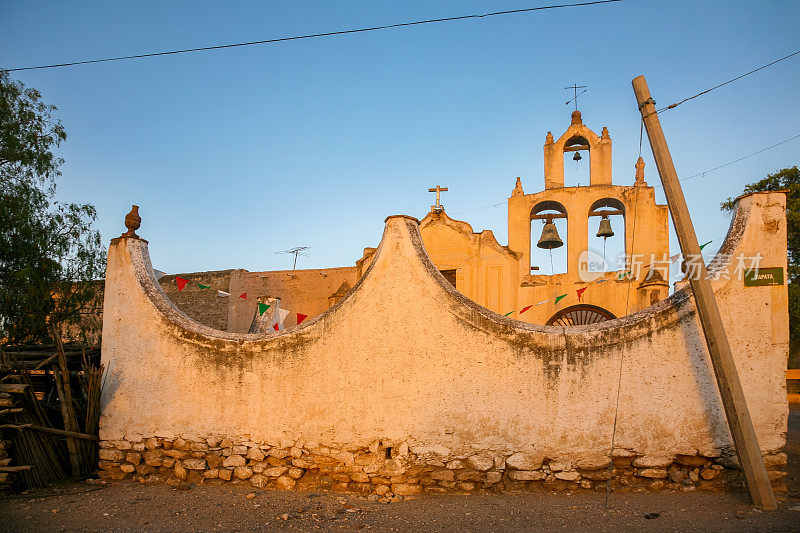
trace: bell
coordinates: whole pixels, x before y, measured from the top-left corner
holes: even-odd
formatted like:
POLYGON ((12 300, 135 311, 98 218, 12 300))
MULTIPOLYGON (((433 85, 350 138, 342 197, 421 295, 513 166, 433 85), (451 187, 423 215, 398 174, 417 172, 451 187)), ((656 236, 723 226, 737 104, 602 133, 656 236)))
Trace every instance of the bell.
POLYGON ((582 157, 579 152, 575 152, 574 157, 573 155, 573 160, 577 162, 578 161, 582 159, 582 157))
POLYGON ((544 226, 542 234, 536 246, 543 249, 552 249, 562 247, 563 243, 558 234, 555 224, 548 218, 544 226))
POLYGON ((596 237, 604 237, 602 238, 613 237, 614 233, 611 227, 610 221, 607 216, 603 214, 596 237))

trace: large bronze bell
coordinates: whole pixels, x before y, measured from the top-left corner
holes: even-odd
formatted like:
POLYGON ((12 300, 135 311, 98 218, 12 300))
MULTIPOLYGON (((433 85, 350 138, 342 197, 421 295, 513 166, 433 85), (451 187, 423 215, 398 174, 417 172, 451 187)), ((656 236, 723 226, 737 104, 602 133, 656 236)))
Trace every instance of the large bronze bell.
POLYGON ((582 157, 579 152, 576 151, 573 157, 573 160, 577 162, 578 161, 582 159, 582 157))
POLYGON ((611 227, 610 221, 607 215, 603 215, 602 217, 596 237, 601 237, 605 238, 614 236, 614 233, 611 227))
POLYGON ((542 234, 536 246, 543 249, 552 249, 562 247, 563 243, 558 234, 557 229, 551 218, 547 218, 543 230, 542 234))

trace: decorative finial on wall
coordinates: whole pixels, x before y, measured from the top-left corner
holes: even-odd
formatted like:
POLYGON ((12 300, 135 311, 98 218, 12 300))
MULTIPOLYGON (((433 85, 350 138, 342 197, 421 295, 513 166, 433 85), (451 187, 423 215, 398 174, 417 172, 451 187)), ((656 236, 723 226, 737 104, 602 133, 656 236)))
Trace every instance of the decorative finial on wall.
POLYGON ((132 205, 132 209, 125 217, 125 225, 128 231, 122 234, 121 237, 135 238, 137 239, 141 238, 134 232, 140 228, 141 222, 141 218, 138 212, 138 205, 132 205))
POLYGON ((571 124, 573 125, 582 124, 582 116, 580 111, 576 110, 572 112, 571 117, 571 124))
POLYGON ((636 170, 635 177, 635 184, 639 186, 645 186, 647 185, 644 179, 644 170, 645 164, 642 157, 640 156, 637 161, 635 165, 636 170))
POLYGON ((522 196, 525 194, 521 183, 521 178, 517 176, 516 180, 516 184, 514 189, 512 192, 512 196, 522 196))
POLYGON ((601 133, 601 139, 610 139, 610 137, 608 129, 606 126, 604 126, 601 133))
POLYGON ((546 137, 546 144, 552 144, 554 143, 554 139, 551 131, 548 131, 546 137))

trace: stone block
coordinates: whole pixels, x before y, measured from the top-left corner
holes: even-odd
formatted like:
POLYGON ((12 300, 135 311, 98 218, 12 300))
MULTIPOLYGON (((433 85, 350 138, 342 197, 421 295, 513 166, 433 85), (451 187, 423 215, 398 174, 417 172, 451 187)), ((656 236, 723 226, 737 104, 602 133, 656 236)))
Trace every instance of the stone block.
POLYGON ((486 473, 485 483, 488 485, 493 484, 499 483, 502 479, 502 473, 497 471, 491 471, 486 473))
POLYGON ((278 477, 284 475, 288 471, 288 467, 271 467, 263 470, 263 475, 267 477, 278 477))
POLYGON ((220 469, 219 472, 219 478, 225 481, 227 481, 231 480, 232 476, 232 471, 227 469, 220 469))
POLYGON ((542 465, 542 459, 521 452, 517 452, 506 459, 506 467, 518 470, 528 470, 526 471, 538 470, 542 465))
POLYGON ((182 461, 183 466, 188 470, 202 470, 206 469, 206 460, 203 458, 187 458, 182 461))
POLYGON ((259 462, 264 460, 266 457, 264 453, 258 448, 252 446, 247 453, 246 458, 250 460, 259 462))
POLYGON ((303 469, 293 467, 289 469, 288 474, 290 477, 296 480, 300 479, 303 475, 304 473, 303 469))
POLYGON ((130 452, 125 455, 125 461, 134 465, 137 465, 141 462, 142 458, 142 454, 140 453, 134 452, 130 452))
POLYGON ((276 487, 282 490, 291 490, 295 487, 296 481, 290 477, 285 475, 277 478, 275 482, 276 487))
POLYGON ((391 485, 391 491, 397 496, 409 496, 418 494, 422 492, 422 486, 418 484, 397 483, 391 485))
POLYGON ((640 470, 636 474, 637 476, 642 477, 657 479, 663 479, 668 477, 668 471, 663 468, 645 468, 640 470))
POLYGON ((469 466, 476 470, 481 471, 487 471, 491 469, 494 465, 494 460, 491 456, 485 455, 477 454, 471 456, 466 460, 469 466))
POLYGON ((144 463, 149 466, 159 466, 163 463, 164 451, 161 449, 151 449, 146 451, 142 454, 142 458, 144 463))
POLYGON ((352 481, 359 483, 367 483, 371 480, 370 479, 368 475, 362 472, 354 472, 350 474, 352 481))
POLYGON ((544 480, 547 475, 543 471, 539 470, 512 470, 508 472, 509 479, 516 481, 531 481, 544 480))
POLYGON ((209 468, 213 469, 221 467, 224 459, 221 456, 217 455, 210 455, 210 454, 206 456, 206 461, 209 468))
POLYGON ((580 480, 581 476, 578 472, 574 471, 560 471, 555 473, 555 478, 561 480, 565 481, 576 482, 580 480))
POLYGON ((483 480, 485 475, 483 472, 472 470, 469 470, 462 472, 457 475, 457 480, 464 482, 479 482, 483 480))
POLYGON ((258 488, 262 488, 266 487, 269 482, 268 478, 260 474, 255 474, 250 477, 250 481, 253 486, 258 488))
POLYGON ((148 450, 152 450, 163 447, 162 446, 162 444, 159 439, 155 438, 149 438, 144 441, 146 449, 148 450))
POLYGON ((243 466, 247 463, 244 457, 240 455, 231 455, 224 458, 222 465, 226 468, 237 467, 243 466))
POLYGON ((675 458, 671 456, 668 457, 664 456, 645 456, 634 459, 632 463, 633 466, 637 468, 652 469, 664 469, 668 467, 673 463, 675 458))
POLYGON ((253 470, 246 466, 235 466, 233 473, 234 477, 242 480, 249 479, 253 474, 253 470))
POLYGON ((164 451, 164 455, 171 457, 175 459, 181 459, 185 458, 189 456, 189 452, 175 448, 164 451))
POLYGON ((787 463, 787 453, 777 453, 765 455, 764 458, 765 465, 768 470, 775 470, 783 468, 787 463))
POLYGON ((676 455, 674 462, 680 465, 691 467, 700 467, 704 466, 709 462, 707 458, 699 456, 693 455, 676 455))
POLYGON ((430 475, 430 477, 438 481, 455 481, 455 474, 453 471, 445 469, 439 469, 434 471, 430 475))
POLYGON ((450 461, 446 463, 446 468, 452 470, 456 470, 465 468, 465 465, 463 461, 456 459, 450 461))
POLYGON ((180 462, 176 462, 173 470, 176 477, 181 480, 186 480, 187 478, 188 473, 187 471, 180 462))
POLYGON ((99 459, 108 461, 117 462, 121 462, 125 461, 126 457, 126 453, 122 451, 113 449, 99 449, 99 459))
POLYGON ((220 470, 215 468, 214 469, 210 469, 203 472, 203 477, 207 479, 215 479, 219 477, 219 474, 220 470))
POLYGON ((555 461, 548 464, 549 469, 553 472, 558 472, 566 470, 572 470, 572 464, 568 462, 555 462, 555 461))
POLYGON ((235 455, 240 455, 244 456, 248 451, 248 447, 241 445, 232 446, 231 453, 235 455))
POLYGON ((123 472, 127 474, 129 473, 133 473, 136 469, 136 468, 133 464, 125 463, 121 464, 119 468, 123 472))

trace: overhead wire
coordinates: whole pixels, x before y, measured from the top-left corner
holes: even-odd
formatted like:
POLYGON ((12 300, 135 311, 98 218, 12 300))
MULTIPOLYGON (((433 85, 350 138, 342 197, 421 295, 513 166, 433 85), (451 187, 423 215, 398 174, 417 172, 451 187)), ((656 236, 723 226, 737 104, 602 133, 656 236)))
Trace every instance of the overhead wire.
MULTIPOLYGON (((752 153, 704 171, 679 179, 679 181, 684 181, 704 176, 709 173, 720 169, 759 154, 763 152, 784 144, 793 140, 800 138, 800 134, 794 136, 781 141, 752 153)), ((656 184, 655 187, 662 188, 664 187, 660 184, 656 184)))
POLYGON ((9 72, 42 69, 58 68, 97 63, 137 59, 160 56, 215 50, 238 47, 268 44, 297 40, 326 37, 375 31, 427 24, 459 21, 463 20, 524 13, 545 10, 587 6, 620 2, 624 0, 596 0, 585 2, 566 4, 558 4, 492 12, 430 19, 360 28, 291 36, 260 40, 166 51, 88 60, 80 60, 62 63, 34 66, 3 69, 9 72))
POLYGON ((794 56, 800 54, 800 49, 794 52, 743 74, 691 96, 662 108, 656 110, 655 113, 659 113, 666 110, 671 110, 688 101, 708 93, 726 85, 769 67, 794 56))

